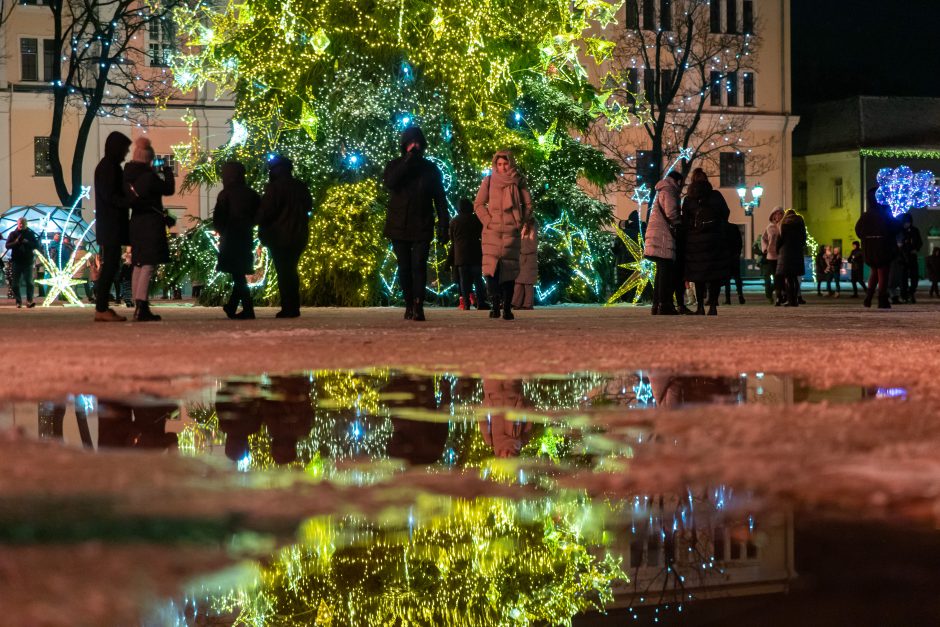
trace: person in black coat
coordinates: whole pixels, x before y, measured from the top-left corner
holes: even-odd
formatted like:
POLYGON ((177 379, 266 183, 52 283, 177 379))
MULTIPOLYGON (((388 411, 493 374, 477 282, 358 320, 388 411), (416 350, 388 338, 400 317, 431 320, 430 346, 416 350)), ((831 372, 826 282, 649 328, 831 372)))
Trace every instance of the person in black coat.
POLYGON ((384 170, 384 182, 390 193, 384 234, 392 243, 398 263, 398 275, 405 302, 405 319, 420 321, 425 319, 423 306, 427 281, 427 265, 431 242, 435 233, 435 215, 437 223, 437 237, 440 244, 447 244, 449 215, 441 173, 437 166, 424 156, 428 144, 420 127, 410 127, 403 132, 400 145, 402 156, 389 162, 384 170))
POLYGON ((898 253, 897 238, 899 225, 892 217, 889 207, 880 204, 876 197, 877 188, 871 188, 868 193, 868 201, 867 210, 858 221, 855 228, 857 236, 862 240, 865 262, 872 270, 864 303, 864 307, 871 307, 876 288, 878 292, 878 309, 891 309, 891 303, 888 295, 889 283, 889 271, 892 263, 898 253))
POLYGON ((905 302, 916 303, 916 292, 920 277, 918 254, 923 246, 923 241, 919 229, 913 225, 913 220, 909 213, 902 217, 899 237, 900 257, 902 270, 901 291, 901 297, 905 302))
POLYGON ((864 279, 864 255, 860 246, 860 242, 856 241, 852 243, 852 250, 848 258, 848 260, 851 270, 851 281, 853 290, 853 294, 852 298, 858 298, 858 287, 861 286, 865 290, 864 279))
POLYGON ((158 265, 170 261, 167 228, 175 225, 175 219, 164 209, 162 197, 175 194, 175 181, 171 167, 155 162, 155 153, 148 138, 140 137, 135 142, 132 160, 125 165, 124 172, 125 193, 131 200, 131 214, 129 232, 132 251, 132 292, 135 303, 134 321, 159 321, 161 317, 152 313, 149 301, 150 283, 158 265))
POLYGON ((293 176, 293 162, 285 157, 277 155, 269 160, 269 181, 262 195, 258 220, 260 241, 268 248, 276 270, 282 309, 276 314, 276 318, 295 318, 300 316, 300 281, 298 273, 298 264, 308 242, 310 215, 312 211, 312 200, 308 185, 293 176))
POLYGON ((489 309, 489 304, 485 302, 485 291, 482 273, 482 224, 475 214, 473 203, 466 199, 460 199, 458 215, 450 221, 449 236, 452 244, 453 264, 458 271, 460 291, 460 309, 469 309, 475 296, 475 304, 478 310, 489 309))
POLYGON ((25 282, 25 287, 27 303, 27 308, 32 308, 36 305, 33 301, 34 293, 33 275, 34 253, 40 246, 38 235, 28 227, 28 220, 24 216, 18 220, 17 228, 8 235, 5 248, 10 251, 12 273, 11 274, 11 285, 17 308, 22 308, 20 288, 21 281, 25 282))
POLYGON ((743 292, 743 283, 741 273, 741 256, 743 249, 743 239, 740 226, 732 223, 728 223, 725 230, 726 238, 726 244, 728 256, 728 278, 725 283, 725 305, 731 305, 731 286, 732 280, 735 284, 739 304, 743 305, 746 301, 743 292))
POLYGON ((121 257, 121 246, 129 243, 129 200, 124 193, 122 165, 129 152, 131 140, 122 133, 115 131, 109 134, 105 142, 105 154, 96 167, 94 176, 96 241, 100 249, 101 267, 99 280, 95 287, 96 291, 95 321, 126 321, 125 317, 118 314, 109 307, 110 289, 118 275, 121 257))
POLYGON ((261 200, 259 195, 247 185, 245 178, 245 168, 240 162, 230 162, 223 165, 221 173, 223 189, 218 196, 213 215, 214 228, 220 236, 217 270, 232 274, 234 285, 230 300, 222 307, 229 319, 255 319, 253 305, 246 275, 254 273, 254 237, 253 228, 256 223, 261 200), (240 302, 243 308, 241 312, 236 313, 240 302))
POLYGON ((721 288, 728 276, 728 256, 726 232, 730 211, 721 193, 713 189, 703 169, 697 168, 692 172, 689 190, 683 204, 683 215, 686 222, 685 267, 685 278, 695 284, 698 304, 696 314, 704 316, 706 299, 709 305, 708 315, 717 315, 718 300, 721 288))
POLYGON ((800 303, 800 288, 801 278, 805 273, 804 253, 807 240, 807 231, 803 218, 793 210, 789 208, 780 224, 780 236, 778 240, 778 275, 782 277, 786 291, 787 297, 786 307, 797 307, 800 303))

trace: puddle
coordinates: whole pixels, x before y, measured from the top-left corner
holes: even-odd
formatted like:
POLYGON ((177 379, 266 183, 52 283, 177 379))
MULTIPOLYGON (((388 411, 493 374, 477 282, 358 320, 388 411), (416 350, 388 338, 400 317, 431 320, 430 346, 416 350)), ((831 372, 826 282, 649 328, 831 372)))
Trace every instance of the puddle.
MULTIPOLYGON (((377 485, 394 491, 398 479, 420 472, 443 475, 456 486, 467 476, 526 488, 520 499, 431 495, 419 491, 407 507, 388 507, 372 516, 345 511, 306 520, 286 547, 270 549, 270 540, 255 540, 262 548, 232 569, 191 581, 186 593, 143 612, 142 624, 149 626, 292 625, 621 625, 628 624, 825 625, 930 624, 940 613, 932 583, 940 547, 936 532, 918 536, 890 525, 832 524, 727 485, 690 485, 684 490, 590 498, 581 490, 559 487, 555 480, 569 470, 626 473, 628 460, 662 446, 651 426, 655 410, 695 411, 709 405, 772 405, 904 401, 908 392, 899 388, 840 387, 819 391, 792 377, 758 373, 722 378, 647 372, 593 373, 511 379, 374 369, 226 379, 182 399, 106 399, 80 393, 61 401, 0 403, 0 429, 17 428, 32 436, 90 450, 145 449, 208 459, 213 465, 256 473, 285 470, 306 481, 329 481, 352 490, 377 485), (634 411, 639 419, 609 435, 605 422, 634 411)), ((224 530, 188 530, 225 545, 224 530)))

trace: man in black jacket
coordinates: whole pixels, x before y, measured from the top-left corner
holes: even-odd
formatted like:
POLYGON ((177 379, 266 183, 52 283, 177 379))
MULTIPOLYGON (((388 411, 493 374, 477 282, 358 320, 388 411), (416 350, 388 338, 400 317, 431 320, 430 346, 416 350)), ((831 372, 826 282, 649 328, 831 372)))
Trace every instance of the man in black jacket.
POLYGON ((423 305, 427 281, 427 265, 431 241, 434 237, 436 212, 438 242, 445 245, 448 240, 449 215, 440 169, 424 156, 427 146, 427 140, 419 127, 410 127, 402 133, 401 144, 402 156, 389 162, 384 170, 384 182, 390 193, 384 235, 391 240, 398 262, 398 274, 406 307, 404 319, 420 321, 425 320, 423 305))
POLYGON ((259 214, 259 240, 268 248, 276 270, 282 309, 275 316, 279 318, 295 318, 300 316, 300 284, 298 272, 298 263, 308 241, 310 214, 312 210, 312 199, 307 185, 293 176, 293 163, 286 157, 275 155, 269 161, 269 181, 262 196, 259 214))
POLYGON ((96 231, 96 239, 100 248, 101 260, 100 276, 96 286, 96 300, 95 321, 108 322, 126 321, 126 317, 117 314, 109 305, 111 287, 117 277, 121 259, 121 246, 129 244, 129 212, 130 202, 124 193, 122 163, 128 155, 131 140, 120 132, 114 131, 107 138, 105 144, 105 155, 96 167, 94 178, 96 231))
POLYGON ((17 308, 23 307, 20 292, 20 282, 25 280, 27 304, 27 308, 32 308, 36 305, 33 301, 34 290, 33 275, 34 251, 38 249, 40 245, 38 235, 29 228, 26 217, 19 219, 17 229, 10 233, 7 239, 6 248, 10 250, 12 271, 12 286, 17 308))
POLYGON ((902 226, 899 237, 900 259, 903 272, 901 283, 901 297, 904 302, 916 303, 916 291, 919 281, 919 265, 918 254, 923 246, 923 241, 919 229, 913 225, 913 220, 910 214, 904 214, 902 221, 902 226))

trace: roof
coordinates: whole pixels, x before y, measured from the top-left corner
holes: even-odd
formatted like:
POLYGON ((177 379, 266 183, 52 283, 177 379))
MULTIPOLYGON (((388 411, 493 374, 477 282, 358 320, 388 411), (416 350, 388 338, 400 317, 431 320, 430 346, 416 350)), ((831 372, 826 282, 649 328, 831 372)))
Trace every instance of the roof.
POLYGON ((800 156, 874 148, 940 149, 940 98, 859 96, 843 100, 828 102, 810 107, 801 115, 801 120, 793 134, 793 150, 795 155, 800 156))

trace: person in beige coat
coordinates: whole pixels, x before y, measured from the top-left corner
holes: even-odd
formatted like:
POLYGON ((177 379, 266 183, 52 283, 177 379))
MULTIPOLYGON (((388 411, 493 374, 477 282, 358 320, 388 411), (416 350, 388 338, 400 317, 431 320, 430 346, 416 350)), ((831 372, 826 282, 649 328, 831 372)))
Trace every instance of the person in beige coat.
POLYGON ((538 223, 533 219, 522 228, 521 237, 520 272, 515 281, 515 287, 512 302, 512 306, 517 309, 530 310, 534 308, 534 286, 538 279, 538 241, 537 237, 538 223))
POLYGON ((515 281, 520 272, 521 233, 523 226, 532 220, 532 201, 525 182, 510 151, 500 151, 493 156, 492 173, 483 180, 474 204, 475 212, 483 226, 482 242, 483 250, 483 272, 492 301, 491 319, 502 316, 505 320, 512 320, 512 298, 515 281))

